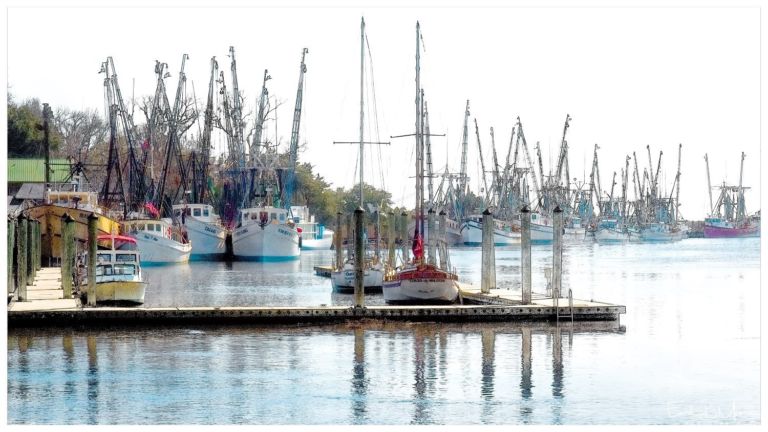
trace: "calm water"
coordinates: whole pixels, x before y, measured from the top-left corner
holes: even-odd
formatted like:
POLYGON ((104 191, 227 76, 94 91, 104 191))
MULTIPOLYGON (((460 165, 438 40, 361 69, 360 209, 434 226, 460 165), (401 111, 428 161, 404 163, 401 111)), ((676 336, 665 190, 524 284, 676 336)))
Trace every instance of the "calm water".
MULTIPOLYGON (((368 324, 307 327, 224 327, 108 329, 10 330, 8 337, 8 419, 10 423, 57 424, 556 424, 757 424, 760 420, 760 239, 690 239, 667 245, 566 245, 564 287, 573 289, 574 297, 621 303, 628 307, 620 322, 553 326, 542 324, 368 324)), ((151 284, 146 296, 147 306, 194 305, 351 305, 351 296, 332 294, 329 280, 314 276, 312 266, 330 262, 331 251, 304 253, 300 261, 289 263, 201 263, 145 269, 151 284)), ((519 249, 496 249, 498 286, 519 292, 519 249)), ((456 248, 450 255, 463 280, 479 285, 480 250, 456 248)), ((544 291, 543 268, 551 264, 551 249, 536 246, 533 258, 535 292, 544 291)), ((368 304, 382 304, 381 297, 366 297, 368 304)))

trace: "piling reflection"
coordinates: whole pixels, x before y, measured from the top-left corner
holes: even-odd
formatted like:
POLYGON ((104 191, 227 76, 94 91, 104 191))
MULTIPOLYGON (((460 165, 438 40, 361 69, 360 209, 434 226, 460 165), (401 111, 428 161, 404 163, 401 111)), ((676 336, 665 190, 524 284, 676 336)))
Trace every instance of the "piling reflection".
POLYGON ((86 339, 88 358, 87 385, 87 412, 88 424, 97 424, 99 421, 99 377, 97 351, 97 341, 96 336, 88 335, 86 339))
POLYGON ((494 358, 496 333, 491 329, 484 329, 481 334, 482 350, 482 361, 481 370, 482 376, 481 381, 481 396, 484 402, 481 417, 482 423, 489 423, 493 416, 493 412, 494 374, 494 358))
POLYGON ((561 424, 561 402, 558 400, 563 398, 564 389, 563 380, 562 347, 561 327, 557 326, 552 333, 552 395, 555 400, 553 401, 552 405, 553 424, 561 424))
POLYGON ((532 332, 530 328, 524 327, 521 330, 521 378, 520 385, 522 401, 520 405, 520 414, 522 422, 526 424, 530 422, 530 418, 533 411, 530 401, 532 394, 532 362, 531 358, 532 354, 532 332))
POLYGON ((414 411, 411 424, 426 424, 431 423, 429 401, 427 390, 426 373, 427 365, 425 359, 425 334, 427 329, 423 327, 417 327, 413 333, 414 357, 414 411))
POLYGON ((365 370, 365 332, 363 327, 354 328, 354 353, 352 385, 352 418, 354 424, 364 424, 368 421, 366 404, 367 394, 367 382, 365 370))

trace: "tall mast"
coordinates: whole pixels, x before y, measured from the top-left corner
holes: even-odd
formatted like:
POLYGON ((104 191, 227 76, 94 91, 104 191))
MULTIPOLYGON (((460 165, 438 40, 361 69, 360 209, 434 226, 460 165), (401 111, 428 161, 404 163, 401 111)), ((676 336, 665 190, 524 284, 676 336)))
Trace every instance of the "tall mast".
POLYGON ((737 222, 741 222, 744 217, 744 209, 745 209, 743 201, 744 199, 744 191, 742 187, 743 173, 743 169, 745 154, 743 151, 741 157, 740 171, 739 182, 738 195, 737 200, 738 198, 737 215, 737 222))
POLYGON ((497 202, 493 198, 499 199, 500 180, 499 177, 499 166, 497 156, 497 152, 495 146, 495 138, 494 131, 493 127, 490 127, 490 132, 492 143, 493 171, 492 172, 493 180, 492 184, 493 194, 490 202, 493 203, 497 202))
POLYGON ((416 159, 416 200, 415 209, 416 213, 419 217, 423 214, 421 192, 422 190, 421 181, 421 148, 421 141, 422 137, 421 124, 421 110, 420 63, 420 51, 419 47, 420 31, 420 24, 417 20, 416 29, 416 75, 415 80, 416 88, 415 105, 416 117, 415 121, 416 159))
MULTIPOLYGON (((427 173, 427 181, 428 203, 431 209, 434 205, 433 172, 430 134, 429 121, 427 102, 425 98, 423 98, 424 108, 424 124, 426 157, 427 173)), ((423 95, 423 89, 422 91, 422 97, 423 95)))
POLYGON ((253 139, 250 150, 250 161, 251 167, 255 167, 259 160, 261 139, 265 117, 264 109, 265 111, 268 94, 268 91, 266 87, 266 83, 271 77, 268 73, 267 68, 264 71, 263 83, 259 101, 258 111, 255 126, 254 138, 253 139))
POLYGON ((359 170, 360 174, 359 189, 359 205, 362 209, 364 205, 363 192, 363 178, 364 156, 364 143, 363 145, 364 137, 364 39, 365 25, 364 18, 361 17, 361 33, 360 38, 361 42, 360 69, 360 110, 359 153, 359 170))
POLYGON ((706 166, 707 178, 708 192, 709 196, 710 208, 710 215, 713 215, 714 211, 714 209, 712 197, 712 189, 710 179, 710 174, 709 170, 708 157, 706 153, 705 152, 704 158, 706 166))
POLYGON ((299 81, 297 91, 293 120, 289 156, 288 178, 284 187, 285 193, 284 207, 290 210, 294 185, 294 179, 297 160, 297 156, 299 139, 299 132, 303 97, 304 75, 307 69, 305 63, 305 56, 308 52, 308 48, 303 48, 300 69, 299 81))
POLYGON ((485 195, 484 206, 487 202, 488 190, 483 156, 481 142, 479 134, 479 130, 476 118, 474 120, 476 130, 476 134, 478 145, 479 153, 479 157, 481 165, 481 174, 483 182, 484 189, 485 195))
POLYGON ((678 166, 676 178, 676 187, 677 185, 675 204, 675 222, 679 221, 679 215, 678 217, 680 203, 679 200, 680 188, 681 166, 681 152, 682 144, 679 144, 678 153, 678 166))
POLYGON ((211 136, 213 125, 215 90, 216 77, 218 66, 214 56, 211 59, 211 70, 206 107, 205 111, 203 135, 200 145, 199 153, 200 157, 198 181, 199 183, 195 185, 197 202, 204 202, 204 198, 207 191, 207 176, 211 145, 211 136))
POLYGON ((467 160, 468 138, 468 119, 470 115, 469 104, 469 100, 467 99, 466 104, 463 128, 462 147, 461 163, 460 172, 459 182, 460 186, 460 190, 459 195, 461 196, 466 193, 467 179, 467 160))

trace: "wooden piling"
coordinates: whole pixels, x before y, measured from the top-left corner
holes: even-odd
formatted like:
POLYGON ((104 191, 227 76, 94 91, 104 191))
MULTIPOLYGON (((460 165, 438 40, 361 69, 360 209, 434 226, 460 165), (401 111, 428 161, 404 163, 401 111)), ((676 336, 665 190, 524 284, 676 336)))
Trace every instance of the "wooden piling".
POLYGON ((61 244, 61 277, 63 293, 63 298, 72 298, 72 292, 74 253, 74 219, 66 212, 61 218, 62 233, 61 244))
POLYGON ((7 291, 9 294, 14 292, 15 284, 14 253, 16 245, 16 221, 9 216, 8 219, 8 239, 7 272, 8 276, 7 281, 7 291))
POLYGON ((355 224, 355 275, 354 296, 355 300, 354 304, 355 308, 360 308, 364 307, 364 272, 365 254, 364 233, 363 229, 364 223, 364 212, 362 208, 358 207, 354 212, 355 224))
POLYGON ((403 264, 407 263, 409 259, 409 251, 408 242, 409 238, 408 229, 408 215, 405 211, 401 213, 401 244, 402 260, 403 264))
POLYGON ((553 261, 552 292, 553 298, 558 299, 561 295, 562 271, 562 249, 563 227, 563 213, 561 208, 558 205, 553 212, 553 261))
POLYGON ((342 237, 343 236, 342 229, 342 213, 337 211, 336 224, 336 230, 334 234, 335 261, 335 268, 339 270, 343 268, 343 264, 342 237))
POLYGON ((436 247, 435 240, 436 236, 435 221, 435 212, 431 207, 428 211, 427 232, 427 240, 428 264, 435 265, 437 264, 436 255, 436 247))
POLYGON ((26 269, 27 275, 26 277, 27 281, 27 285, 32 285, 34 281, 35 275, 36 266, 35 259, 35 248, 36 244, 34 236, 34 231, 35 221, 32 219, 28 219, 27 224, 26 236, 27 238, 27 257, 26 262, 27 264, 26 269))
POLYGON ((388 220, 387 218, 388 226, 388 235, 387 239, 388 251, 388 263, 389 267, 393 269, 396 267, 395 232, 395 218, 394 212, 390 211, 388 214, 388 220))
POLYGON ((22 214, 19 218, 19 227, 17 247, 17 298, 21 301, 27 300, 27 292, 26 288, 27 282, 27 258, 28 254, 27 249, 27 244, 28 238, 27 233, 28 221, 25 215, 22 214))
POLYGON ((447 271, 449 270, 449 260, 447 247, 446 228, 446 212, 442 209, 439 214, 438 244, 439 244, 438 248, 439 262, 440 268, 447 271))
POLYGON ((495 266, 494 222, 492 214, 488 208, 483 213, 482 231, 481 270, 481 292, 487 294, 492 289, 496 289, 495 266))
POLYGON ((532 276, 531 259, 531 234, 530 230, 531 218, 531 213, 528 206, 524 206, 521 210, 521 260, 522 282, 522 304, 526 305, 531 304, 532 293, 531 274, 532 276))
POLYGON ((98 217, 93 213, 88 216, 88 252, 87 275, 88 282, 87 289, 87 302, 89 306, 95 306, 97 299, 95 281, 96 276, 97 254, 97 223, 98 217))

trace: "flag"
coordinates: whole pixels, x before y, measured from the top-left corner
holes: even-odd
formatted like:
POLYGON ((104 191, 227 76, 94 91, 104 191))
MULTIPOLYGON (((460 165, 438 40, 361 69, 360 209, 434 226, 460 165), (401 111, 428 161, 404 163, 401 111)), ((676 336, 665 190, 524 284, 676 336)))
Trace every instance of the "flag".
POLYGON ((412 247, 412 251, 415 259, 421 260, 423 257, 423 241, 422 237, 419 232, 418 223, 417 224, 412 247))
POLYGON ((146 205, 144 206, 153 217, 157 217, 159 216, 159 212, 157 208, 150 202, 144 204, 146 205))

